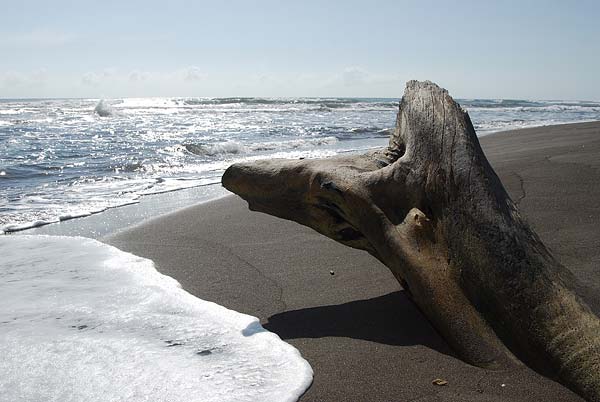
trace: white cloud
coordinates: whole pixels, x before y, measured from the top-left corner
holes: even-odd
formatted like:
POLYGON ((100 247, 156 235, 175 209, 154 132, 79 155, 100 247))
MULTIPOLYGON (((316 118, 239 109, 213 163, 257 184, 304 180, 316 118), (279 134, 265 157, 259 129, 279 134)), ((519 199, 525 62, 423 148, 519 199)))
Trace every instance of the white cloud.
POLYGON ((196 66, 171 69, 167 71, 157 71, 138 69, 125 70, 112 67, 101 68, 89 71, 74 77, 67 75, 58 78, 63 82, 58 86, 62 89, 68 88, 72 96, 95 97, 117 97, 128 96, 132 97, 153 96, 206 96, 210 88, 216 87, 209 81, 205 81, 207 75, 196 66))
POLYGON ((26 79, 24 74, 19 72, 10 71, 5 73, 4 73, 2 77, 2 80, 5 86, 18 86, 25 82, 26 79))
POLYGON ((97 74, 93 72, 88 72, 84 74, 83 75, 81 79, 81 80, 83 84, 91 86, 96 86, 98 85, 100 80, 100 76, 97 74))
POLYGON ((109 78, 114 76, 118 73, 117 72, 116 68, 110 67, 109 68, 105 68, 101 73, 103 78, 109 78))
POLYGON ((2 96, 9 97, 72 96, 97 97, 145 96, 371 96, 399 96, 404 86, 404 78, 399 74, 375 73, 365 67, 355 66, 340 69, 336 72, 308 72, 276 73, 269 71, 259 71, 238 76, 226 73, 212 72, 209 77, 199 66, 189 66, 176 68, 166 71, 157 71, 138 69, 127 70, 108 66, 75 74, 56 72, 49 74, 44 70, 0 72, 0 87, 2 96))
POLYGON ((112 84, 117 85, 121 87, 142 82, 147 82, 156 85, 163 85, 167 87, 175 87, 180 84, 201 81, 207 79, 207 74, 203 72, 199 67, 193 66, 165 72, 147 71, 136 69, 126 72, 119 71, 115 68, 106 68, 102 70, 85 72, 81 77, 81 83, 87 86, 96 86, 112 84))
POLYGON ((37 70, 35 70, 32 74, 31 72, 31 77, 34 82, 44 82, 47 80, 48 76, 47 70, 45 68, 41 68, 37 70))
POLYGON ((83 74, 81 78, 81 82, 85 85, 90 86, 97 86, 104 83, 108 82, 110 80, 120 80, 117 69, 112 67, 107 67, 100 71, 90 71, 83 74))
POLYGON ((369 82, 372 76, 369 72, 364 69, 360 67, 347 67, 341 74, 341 79, 344 85, 349 86, 354 86, 363 85, 369 82))
POLYGON ((45 68, 41 68, 30 72, 25 72, 9 71, 4 73, 0 75, 0 79, 4 87, 14 88, 15 87, 38 87, 43 86, 46 82, 48 78, 48 74, 45 68))
POLYGON ((181 71, 184 81, 198 81, 203 80, 207 78, 207 74, 203 72, 202 71, 199 67, 194 66, 190 66, 182 70, 181 71))
POLYGON ((129 73, 128 77, 129 81, 134 82, 145 81, 152 77, 153 75, 152 73, 136 70, 134 70, 129 73))

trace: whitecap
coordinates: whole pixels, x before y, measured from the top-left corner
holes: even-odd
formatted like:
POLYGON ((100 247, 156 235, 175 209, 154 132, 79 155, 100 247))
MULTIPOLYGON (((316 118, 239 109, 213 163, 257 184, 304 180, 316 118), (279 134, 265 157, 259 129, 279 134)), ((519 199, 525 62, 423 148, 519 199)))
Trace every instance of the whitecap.
POLYGON ((213 156, 219 154, 238 154, 247 152, 247 148, 239 142, 233 141, 226 141, 226 142, 211 144, 185 144, 183 145, 187 151, 193 154, 200 155, 213 156))
POLYGON ((111 106, 102 99, 101 99, 96 106, 95 105, 94 112, 99 115, 97 116, 104 117, 108 117, 112 115, 113 113, 111 106))

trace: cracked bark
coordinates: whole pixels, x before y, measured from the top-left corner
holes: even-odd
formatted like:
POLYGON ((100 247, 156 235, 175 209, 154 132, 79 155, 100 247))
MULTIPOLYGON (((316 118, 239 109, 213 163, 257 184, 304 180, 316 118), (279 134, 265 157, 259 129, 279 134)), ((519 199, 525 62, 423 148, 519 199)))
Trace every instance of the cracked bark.
POLYGON ((348 156, 319 160, 269 160, 234 165, 227 169, 222 180, 224 186, 248 201, 250 209, 299 222, 345 245, 365 250, 384 263, 408 292, 415 303, 462 359, 471 364, 492 369, 526 364, 543 374, 559 381, 589 400, 600 402, 600 321, 572 291, 572 276, 550 253, 520 214, 482 152, 468 114, 442 89, 432 83, 410 81, 400 104, 396 126, 386 149, 357 156, 348 156))

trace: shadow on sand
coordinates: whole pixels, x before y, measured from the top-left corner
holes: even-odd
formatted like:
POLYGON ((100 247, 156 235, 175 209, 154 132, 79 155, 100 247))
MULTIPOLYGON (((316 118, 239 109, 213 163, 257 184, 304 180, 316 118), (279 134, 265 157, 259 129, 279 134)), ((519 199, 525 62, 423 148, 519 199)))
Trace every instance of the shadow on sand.
POLYGON ((403 291, 398 291, 370 299, 354 301, 342 304, 301 309, 276 314, 270 317, 263 327, 268 330, 277 334, 283 339, 335 337, 345 337, 370 341, 384 344, 400 346, 423 345, 446 355, 454 356, 450 348, 408 298, 403 291))

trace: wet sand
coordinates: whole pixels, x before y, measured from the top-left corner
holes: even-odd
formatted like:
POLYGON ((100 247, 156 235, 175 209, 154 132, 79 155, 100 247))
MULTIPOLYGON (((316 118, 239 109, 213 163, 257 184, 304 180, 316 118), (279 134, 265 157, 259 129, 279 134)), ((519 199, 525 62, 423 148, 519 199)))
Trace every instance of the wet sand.
MULTIPOLYGON (((260 318, 264 326, 298 348, 315 372, 314 382, 301 401, 532 401, 582 401, 577 396, 558 384, 527 369, 493 372, 470 366, 455 358, 451 350, 408 299, 387 268, 366 253, 345 247, 301 225, 247 210, 246 203, 233 196, 161 216, 101 240, 138 255, 154 260, 160 271, 177 279, 187 291, 199 297, 260 318), (449 381, 447 386, 432 385, 436 377, 449 381)), ((525 129, 482 137, 481 144, 492 165, 524 215, 561 262, 571 270, 584 285, 578 290, 598 314, 600 307, 600 122, 525 129)))

